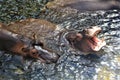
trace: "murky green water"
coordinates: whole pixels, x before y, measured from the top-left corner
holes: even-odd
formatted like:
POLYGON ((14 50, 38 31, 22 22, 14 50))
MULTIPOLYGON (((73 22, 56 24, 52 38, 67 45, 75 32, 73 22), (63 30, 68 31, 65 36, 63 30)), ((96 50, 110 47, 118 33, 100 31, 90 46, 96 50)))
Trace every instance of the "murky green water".
POLYGON ((39 18, 46 19, 60 26, 69 30, 81 30, 84 28, 94 25, 100 26, 103 30, 99 37, 104 37, 107 43, 107 44, 99 53, 100 55, 98 56, 94 54, 91 54, 87 56, 81 55, 79 54, 82 52, 72 49, 65 39, 64 37, 65 33, 64 33, 60 39, 60 43, 58 44, 65 44, 65 46, 58 46, 56 48, 57 40, 57 39, 50 41, 48 39, 48 46, 53 49, 60 52, 62 55, 56 64, 46 64, 40 63, 40 61, 35 62, 30 66, 29 66, 32 61, 30 60, 24 60, 24 65, 20 56, 12 56, 9 54, 4 54, 4 52, 0 52, 0 80, 119 80, 120 78, 120 11, 118 10, 95 11, 93 11, 81 12, 72 10, 68 8, 64 10, 46 10, 43 12, 41 12, 46 2, 41 2, 29 0, 24 1, 20 0, 11 0, 3 1, 1 0, 0 7, 0 21, 6 23, 13 21, 27 18, 31 17, 35 18, 39 18))

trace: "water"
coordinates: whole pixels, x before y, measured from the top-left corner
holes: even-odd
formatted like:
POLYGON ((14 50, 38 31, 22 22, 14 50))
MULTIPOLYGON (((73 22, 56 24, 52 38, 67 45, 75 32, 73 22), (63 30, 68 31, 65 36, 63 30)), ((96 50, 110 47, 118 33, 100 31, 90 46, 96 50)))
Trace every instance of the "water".
MULTIPOLYGON (((100 54, 101 55, 96 55, 93 53, 86 56, 85 55, 81 55, 82 52, 76 50, 70 47, 69 43, 66 41, 65 37, 64 37, 67 32, 63 33, 60 39, 60 43, 59 44, 66 45, 64 46, 56 46, 58 43, 57 40, 60 38, 54 38, 54 40, 50 41, 48 39, 48 47, 49 47, 57 51, 62 54, 57 63, 55 64, 45 64, 38 61, 32 63, 32 60, 26 60, 22 61, 22 57, 18 56, 13 56, 9 54, 4 54, 4 52, 0 52, 0 80, 119 80, 120 76, 120 27, 120 11, 118 10, 95 11, 89 11, 81 13, 82 12, 76 11, 72 11, 68 8, 65 12, 64 10, 60 11, 48 10, 43 13, 39 13, 38 18, 46 19, 54 23, 55 23, 63 28, 65 28, 68 30, 82 30, 82 29, 87 27, 96 25, 101 27, 103 31, 102 32, 99 36, 100 37, 104 37, 107 44, 98 54, 100 54), (67 13, 67 10, 69 10, 70 13, 67 13), (32 65, 29 64, 33 63, 32 64, 32 65)), ((6 21, 7 22, 14 21, 14 19, 10 17, 11 18, 8 18, 9 14, 5 14, 8 16, 4 17, 2 15, 1 20, 2 22, 6 21)), ((20 13, 19 17, 20 16, 24 15, 20 13)), ((16 18, 17 19, 21 19, 21 17, 20 17, 16 18)), ((34 16, 30 16, 28 17, 32 17, 34 16)), ((56 36, 59 37, 59 36, 60 35, 56 36)))

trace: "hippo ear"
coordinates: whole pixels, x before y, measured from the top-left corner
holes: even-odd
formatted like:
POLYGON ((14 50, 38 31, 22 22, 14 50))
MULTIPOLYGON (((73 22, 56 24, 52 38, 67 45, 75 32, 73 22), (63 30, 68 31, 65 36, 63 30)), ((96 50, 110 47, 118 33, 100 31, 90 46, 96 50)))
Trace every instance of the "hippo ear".
POLYGON ((29 49, 26 48, 22 48, 22 51, 25 52, 29 52, 29 49))
POLYGON ((83 38, 83 35, 81 33, 77 33, 79 34, 76 34, 76 40, 79 41, 83 38))

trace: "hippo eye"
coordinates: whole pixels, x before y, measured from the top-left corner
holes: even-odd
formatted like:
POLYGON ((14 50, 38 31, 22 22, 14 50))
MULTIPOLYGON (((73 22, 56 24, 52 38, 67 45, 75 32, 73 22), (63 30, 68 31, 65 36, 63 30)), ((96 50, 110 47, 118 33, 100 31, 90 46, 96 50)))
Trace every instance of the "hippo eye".
POLYGON ((31 53, 32 57, 36 56, 36 53, 32 53, 32 55, 31 53))
POLYGON ((38 43, 38 44, 43 47, 45 45, 41 42, 38 43))
POLYGON ((37 53, 32 53, 33 55, 37 53))
POLYGON ((35 52, 33 52, 32 55, 36 56, 38 54, 35 52))

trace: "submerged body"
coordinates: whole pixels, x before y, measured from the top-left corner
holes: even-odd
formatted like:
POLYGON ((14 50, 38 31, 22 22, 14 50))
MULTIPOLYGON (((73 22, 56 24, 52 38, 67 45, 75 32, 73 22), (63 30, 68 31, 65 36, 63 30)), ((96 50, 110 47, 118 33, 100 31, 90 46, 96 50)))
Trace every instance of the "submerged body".
POLYGON ((9 24, 5 27, 6 26, 2 27, 8 30, 17 34, 19 34, 27 37, 33 40, 34 40, 35 43, 44 43, 42 44, 47 45, 45 43, 47 38, 54 36, 56 33, 57 35, 57 33, 59 29, 59 27, 58 27, 54 24, 45 20, 38 19, 34 19, 30 18, 32 19, 28 19, 15 22, 9 24))

